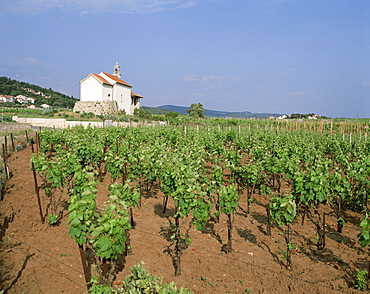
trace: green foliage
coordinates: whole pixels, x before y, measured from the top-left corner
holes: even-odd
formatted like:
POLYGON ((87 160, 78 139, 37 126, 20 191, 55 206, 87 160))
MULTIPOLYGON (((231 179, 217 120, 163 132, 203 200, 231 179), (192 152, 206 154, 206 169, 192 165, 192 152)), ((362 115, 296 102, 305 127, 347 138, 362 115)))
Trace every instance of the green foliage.
POLYGON ((120 199, 116 195, 111 195, 109 200, 104 207, 102 212, 95 222, 95 226, 91 226, 91 236, 94 238, 90 241, 96 251, 97 256, 107 259, 111 258, 115 259, 125 251, 126 245, 127 232, 131 227, 129 223, 129 218, 125 201, 120 199))
POLYGON ((356 276, 356 280, 354 288, 357 289, 362 290, 362 291, 366 290, 367 285, 367 281, 368 273, 366 270, 358 270, 356 276))
POLYGON ((155 115, 165 115, 169 112, 171 111, 166 109, 156 107, 152 107, 142 106, 140 108, 147 111, 152 114, 155 115))
POLYGON ((112 287, 111 285, 107 284, 93 284, 89 289, 89 293, 94 294, 110 294, 117 293, 112 287))
POLYGON ((52 215, 48 215, 48 220, 51 225, 53 225, 57 223, 58 219, 58 214, 50 214, 52 215))
MULTIPOLYGON (((175 246, 183 242, 182 248, 186 248, 191 241, 190 228, 193 223, 201 231, 215 205, 219 213, 233 214, 239 201, 236 185, 240 188, 258 189, 262 195, 280 195, 276 184, 282 178, 291 189, 291 194, 271 198, 270 207, 271 217, 282 229, 287 244, 286 257, 293 248, 289 226, 295 219, 295 200, 311 210, 318 210, 319 205, 334 204, 346 208, 366 209, 370 182, 370 148, 368 142, 359 136, 351 141, 343 136, 332 134, 320 134, 304 131, 290 132, 279 129, 284 122, 249 122, 238 131, 230 125, 235 123, 214 126, 198 121, 197 127, 187 123, 186 134, 183 127, 168 126, 161 128, 113 128, 99 129, 78 127, 59 131, 42 131, 40 154, 33 162, 40 176, 46 179, 45 191, 49 196, 54 189, 64 188, 70 197, 70 235, 80 244, 87 242, 94 246, 100 257, 116 257, 123 249, 127 238, 125 234, 129 228, 127 209, 138 204, 140 195, 137 187, 150 190, 150 185, 159 184, 166 197, 172 197, 176 206, 174 217, 176 227, 173 239, 175 246), (97 210, 95 200, 96 188, 104 166, 115 183, 110 186, 110 199, 102 210, 97 210), (186 233, 185 223, 190 225, 186 233)), ((362 232, 358 235, 361 246, 370 246, 369 221, 367 215, 361 222, 362 232)), ((190 123, 191 117, 177 116, 185 119, 190 123)))
POLYGON ((96 211, 96 201, 95 203, 98 182, 95 180, 94 173, 88 171, 85 168, 84 170, 76 171, 74 175, 74 188, 70 197, 68 210, 69 212, 68 222, 70 225, 69 233, 71 238, 74 238, 77 243, 81 245, 87 242, 91 233, 94 229, 95 220, 99 217, 96 211))
POLYGON ((182 122, 181 121, 179 117, 180 114, 176 112, 172 111, 170 111, 165 115, 165 119, 168 123, 169 121, 169 124, 174 125, 178 125, 182 122))
POLYGON ((219 202, 220 212, 227 214, 233 214, 235 211, 239 203, 239 194, 234 184, 230 184, 222 187, 221 188, 219 192, 219 202))
POLYGON ((180 114, 176 112, 172 111, 169 111, 169 112, 165 114, 166 119, 176 119, 180 114))
POLYGON ((49 89, 40 87, 40 86, 27 83, 11 79, 7 77, 0 77, 0 94, 12 96, 23 95, 36 98, 35 105, 39 106, 45 103, 56 107, 64 107, 73 108, 74 105, 78 100, 70 96, 55 91, 50 88, 49 89), (35 91, 36 93, 31 93, 23 88, 28 88, 35 91), (45 96, 43 96, 40 94, 36 94, 39 92, 43 93, 45 96), (50 98, 45 97, 46 96, 50 96, 50 98))
POLYGON ((301 171, 297 171, 295 176, 293 182, 294 195, 301 201, 301 203, 309 207, 312 205, 316 205, 322 203, 327 200, 329 193, 329 171, 332 164, 330 160, 322 159, 318 159, 313 162, 311 167, 309 169, 301 171))
POLYGON ((359 242, 362 247, 364 247, 369 246, 370 242, 370 219, 368 215, 369 214, 366 214, 360 223, 361 231, 357 236, 359 238, 359 242))
POLYGON ((96 116, 94 113, 90 112, 88 113, 83 113, 79 116, 82 118, 90 119, 91 118, 95 118, 96 116))
POLYGON ((270 208, 271 219, 276 222, 279 226, 280 227, 284 227, 282 226, 290 224, 294 221, 295 217, 295 213, 296 205, 294 201, 293 196, 290 194, 286 194, 282 197, 272 197, 269 208, 270 208))
POLYGON ((134 115, 139 117, 142 118, 147 119, 151 118, 152 114, 148 111, 144 109, 140 108, 136 108, 134 111, 134 115))
POLYGON ((174 281, 168 284, 163 284, 162 279, 151 274, 143 268, 144 262, 140 262, 139 264, 132 267, 131 270, 131 274, 124 279, 122 288, 118 289, 116 293, 135 294, 190 294, 194 292, 182 287, 179 290, 175 285, 174 281))
POLYGON ((202 118, 205 116, 205 111, 203 105, 200 103, 196 103, 198 104, 191 104, 189 109, 186 110, 189 115, 193 117, 202 118))
POLYGON ((281 256, 282 260, 286 260, 288 256, 288 251, 291 251, 297 248, 292 244, 294 243, 290 242, 287 245, 287 250, 284 250, 280 252, 281 254, 281 256))

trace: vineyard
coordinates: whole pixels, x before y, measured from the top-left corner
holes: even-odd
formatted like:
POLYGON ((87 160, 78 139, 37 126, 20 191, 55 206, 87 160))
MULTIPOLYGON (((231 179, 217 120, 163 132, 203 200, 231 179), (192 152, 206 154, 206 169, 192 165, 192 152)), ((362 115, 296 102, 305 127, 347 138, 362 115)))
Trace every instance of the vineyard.
MULTIPOLYGON (((73 261, 75 273, 62 268, 66 261, 54 267, 54 274, 76 287, 76 293, 107 291, 111 286, 122 287, 121 281, 133 265, 144 261, 148 269, 168 282, 176 281, 179 291, 165 293, 189 293, 181 285, 196 293, 333 293, 356 293, 366 289, 369 269, 370 220, 368 216, 368 192, 370 188, 370 141, 367 124, 302 124, 253 123, 243 126, 189 126, 146 128, 77 128, 61 130, 45 129, 36 135, 29 148, 13 155, 9 160, 9 166, 16 169, 17 158, 22 153, 31 160, 27 167, 32 181, 24 183, 34 187, 32 198, 26 200, 22 210, 11 204, 12 214, 3 210, 2 241, 7 240, 9 244, 3 244, 3 258, 15 251, 16 247, 29 246, 20 275, 32 259, 35 250, 46 258, 62 260, 65 256, 52 254, 55 247, 62 252, 68 248, 69 264, 73 261), (34 206, 33 214, 28 213, 20 229, 12 229, 12 224, 27 208, 27 204, 34 206), (50 236, 62 235, 65 243, 55 244, 50 236), (24 235, 32 235, 33 244, 26 243, 24 235), (36 239, 41 233, 44 239, 36 239)), ((13 289, 18 279, 6 278, 1 281, 10 294, 23 289, 36 289, 29 286, 13 289)), ((23 190, 12 191, 12 178, 3 201, 9 201, 23 190)), ((57 291, 44 293, 62 293, 62 288, 57 291)))

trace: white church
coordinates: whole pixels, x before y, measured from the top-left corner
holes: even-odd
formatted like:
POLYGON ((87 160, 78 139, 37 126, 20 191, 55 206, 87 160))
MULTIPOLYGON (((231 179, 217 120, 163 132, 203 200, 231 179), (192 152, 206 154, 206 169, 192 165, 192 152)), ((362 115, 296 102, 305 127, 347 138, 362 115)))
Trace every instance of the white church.
POLYGON ((145 97, 136 94, 131 90, 132 86, 121 80, 120 67, 117 63, 115 64, 113 74, 110 74, 102 72, 99 74, 90 73, 87 77, 80 81, 80 101, 75 104, 74 111, 87 112, 85 113, 91 112, 97 115, 104 114, 111 114, 119 112, 124 112, 129 115, 133 114, 135 109, 140 107, 140 99, 145 97))

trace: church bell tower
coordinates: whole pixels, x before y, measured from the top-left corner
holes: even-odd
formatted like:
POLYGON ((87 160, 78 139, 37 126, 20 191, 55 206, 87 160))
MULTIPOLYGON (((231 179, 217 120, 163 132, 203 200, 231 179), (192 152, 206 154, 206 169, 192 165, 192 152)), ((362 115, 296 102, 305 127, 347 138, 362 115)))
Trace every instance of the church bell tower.
POLYGON ((121 78, 120 69, 120 65, 119 67, 118 63, 117 61, 114 67, 114 70, 113 75, 119 78, 121 78))

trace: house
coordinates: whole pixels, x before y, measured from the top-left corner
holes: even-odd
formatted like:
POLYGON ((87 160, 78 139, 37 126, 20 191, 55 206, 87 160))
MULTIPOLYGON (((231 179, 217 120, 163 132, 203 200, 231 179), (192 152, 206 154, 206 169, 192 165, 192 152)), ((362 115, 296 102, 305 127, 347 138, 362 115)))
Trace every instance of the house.
POLYGON ((313 114, 309 116, 308 115, 308 119, 317 119, 321 117, 322 116, 313 114))
POLYGON ((280 115, 282 116, 278 116, 277 119, 281 120, 282 119, 286 119, 287 117, 287 115, 280 115))
POLYGON ((74 111, 82 109, 83 112, 92 112, 96 114, 109 113, 109 110, 98 110, 97 107, 106 107, 102 105, 110 105, 110 107, 116 108, 116 111, 123 111, 127 114, 132 115, 135 109, 140 107, 140 99, 144 98, 144 97, 135 93, 131 90, 132 86, 121 79, 120 67, 117 63, 115 64, 113 74, 102 72, 99 74, 90 73, 87 77, 80 81, 80 101, 76 103, 74 111), (84 102, 86 102, 84 107, 84 102))
POLYGON ((15 95, 15 100, 20 103, 25 103, 26 105, 27 101, 27 98, 29 97, 22 95, 17 95, 16 97, 15 95))
POLYGON ((51 107, 50 105, 46 104, 42 104, 41 107, 45 109, 47 109, 51 107))
POLYGON ((27 106, 27 108, 32 109, 37 109, 36 105, 32 104, 32 105, 27 106))
POLYGON ((38 94, 37 93, 35 90, 28 88, 21 88, 24 90, 30 92, 34 94, 38 94))
POLYGON ((4 95, 0 95, 0 102, 13 102, 13 96, 4 95))
POLYGON ((26 97, 26 100, 32 102, 30 103, 34 104, 36 100, 36 98, 32 97, 26 97))

